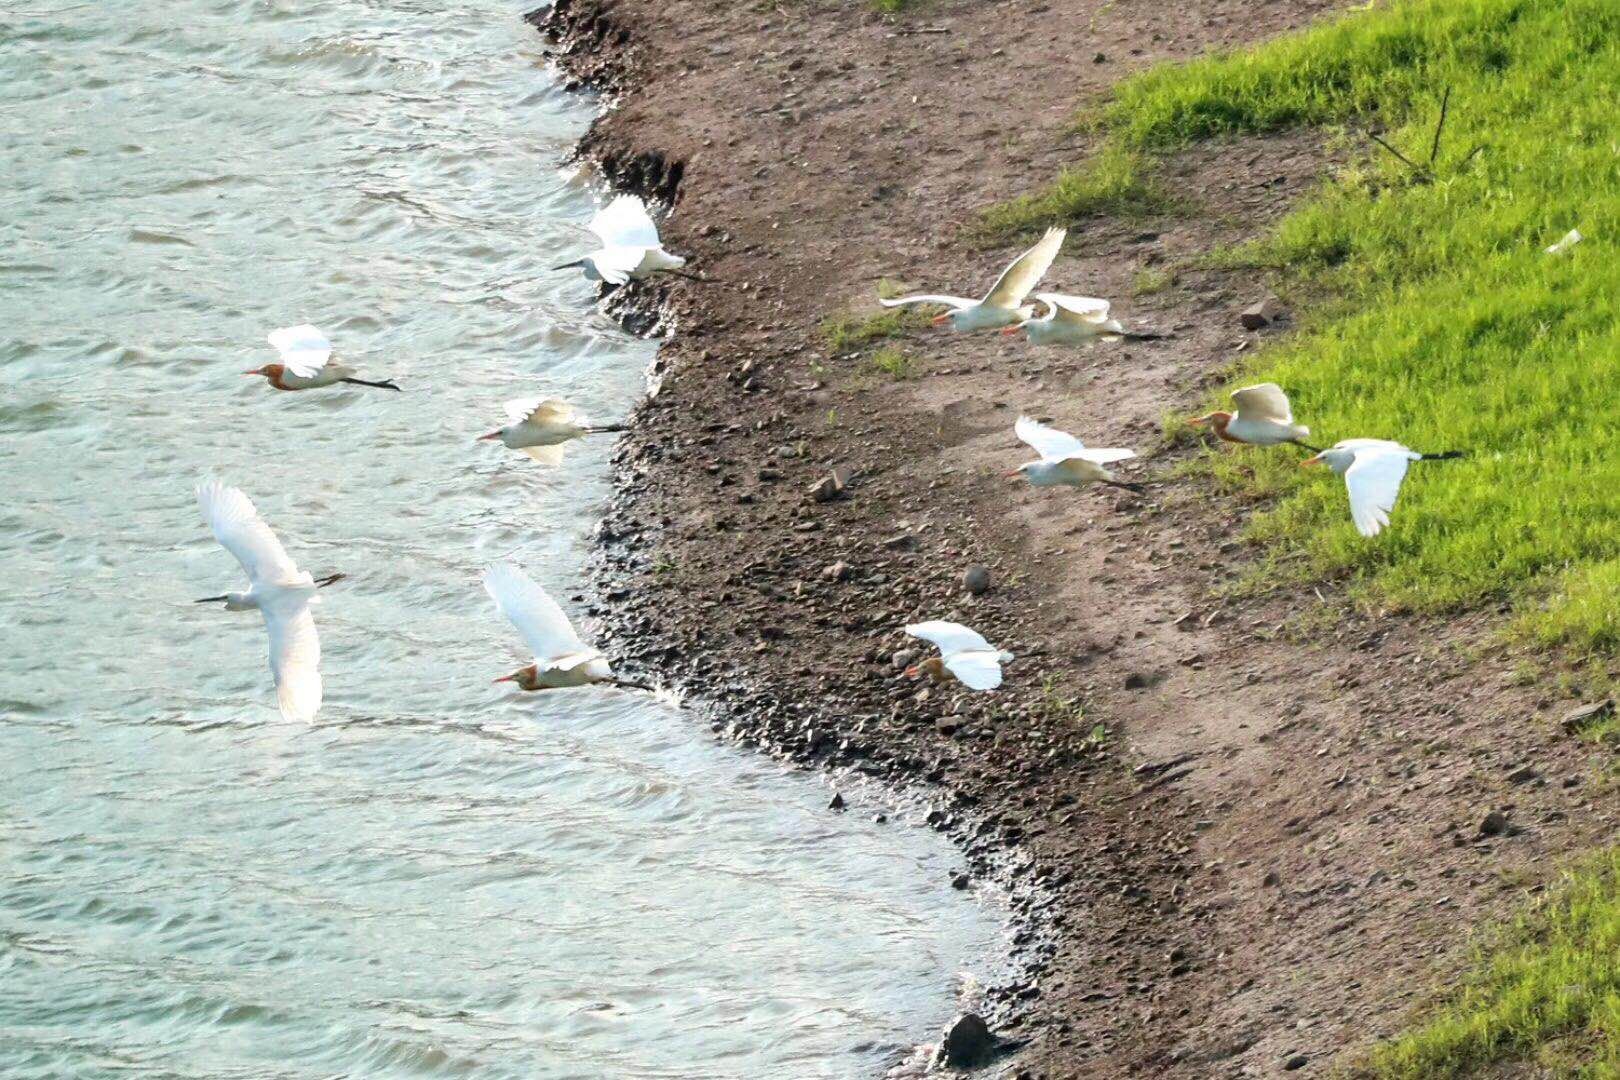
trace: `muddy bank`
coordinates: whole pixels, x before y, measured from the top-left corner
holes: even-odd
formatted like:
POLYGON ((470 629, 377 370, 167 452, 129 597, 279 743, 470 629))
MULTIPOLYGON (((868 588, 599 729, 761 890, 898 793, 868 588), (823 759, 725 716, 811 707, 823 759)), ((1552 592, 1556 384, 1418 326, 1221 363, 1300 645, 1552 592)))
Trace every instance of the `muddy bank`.
POLYGON ((1075 229, 1047 281, 1061 290, 1115 298, 1126 320, 1174 331, 1167 341, 1047 351, 997 337, 915 331, 892 343, 914 358, 908 378, 891 378, 862 355, 829 351, 817 329, 824 317, 868 306, 879 278, 966 291, 991 280, 1015 249, 979 250, 960 231, 977 206, 1039 183, 1085 150, 1068 125, 1074 105, 1142 65, 1283 31, 1334 9, 1309 0, 996 4, 936 1, 898 24, 855 2, 747 11, 676 0, 562 3, 533 17, 571 76, 615 95, 582 150, 617 182, 671 207, 666 240, 715 282, 643 285, 612 302, 680 328, 660 356, 661 391, 639 410, 616 458, 619 495, 602 527, 599 566, 608 649, 630 666, 672 675, 707 705, 722 734, 809 766, 851 770, 921 792, 928 821, 962 840, 972 881, 994 875, 1013 883, 1027 972, 992 993, 993 1026, 1020 1046, 1003 1064, 1013 1076, 1210 1076, 1322 1071, 1398 1025, 1404 1009, 1457 965, 1469 925, 1514 904, 1567 854, 1613 829, 1613 812, 1592 785, 1595 751, 1570 741, 1553 721, 1569 703, 1514 681, 1490 614, 1442 623, 1350 614, 1329 587, 1226 604, 1218 590, 1257 555, 1241 537, 1245 514, 1171 468, 1188 450, 1160 444, 1160 417, 1192 407, 1237 354, 1287 329, 1242 330, 1237 314, 1267 290, 1255 277, 1192 268, 1196 254, 1265 229, 1333 165, 1309 135, 1200 146, 1165 167, 1193 210, 1161 221, 1095 221, 1075 229), (1135 446, 1148 493, 1034 491, 1000 477, 1027 457, 1010 432, 1024 410, 1104 445, 1135 446), (919 647, 899 627, 929 617, 959 618, 1018 656, 1001 691, 976 696, 913 683, 900 672, 919 647), (811 490, 836 470, 845 490, 822 501, 811 490), (987 590, 963 587, 970 566, 988 570, 987 590), (1480 828, 1494 810, 1508 827, 1480 828))

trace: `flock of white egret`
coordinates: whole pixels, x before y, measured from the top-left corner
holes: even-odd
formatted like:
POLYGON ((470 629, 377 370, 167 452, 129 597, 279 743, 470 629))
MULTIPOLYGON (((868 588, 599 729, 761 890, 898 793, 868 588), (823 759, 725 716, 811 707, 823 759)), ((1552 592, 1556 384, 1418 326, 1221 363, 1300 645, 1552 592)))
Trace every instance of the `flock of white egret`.
MULTIPOLYGON (((284 717, 312 722, 322 702, 319 640, 311 610, 320 589, 344 577, 338 573, 318 580, 299 569, 243 492, 211 479, 196 489, 202 513, 219 542, 238 560, 249 579, 249 590, 207 598, 231 611, 258 609, 267 623, 270 665, 284 717)), ((992 330, 1024 335, 1034 344, 1068 344, 1156 338, 1162 335, 1128 330, 1110 315, 1109 301, 1034 290, 1056 259, 1067 232, 1053 228, 1005 269, 983 298, 976 300, 941 294, 920 294, 879 301, 886 306, 931 305, 948 309, 933 320, 959 331, 992 330)), ((1424 455, 1393 441, 1366 438, 1346 439, 1324 450, 1305 443, 1310 428, 1294 422, 1288 397, 1277 384, 1267 383, 1235 391, 1235 412, 1216 411, 1188 422, 1209 426, 1223 441, 1262 446, 1297 444, 1314 452, 1302 465, 1324 464, 1346 480, 1353 523, 1364 536, 1374 536, 1387 526, 1408 467, 1413 461, 1457 457, 1458 453, 1424 455)), ((601 683, 651 689, 616 677, 603 653, 583 642, 558 604, 517 567, 504 561, 487 569, 482 582, 500 612, 515 625, 534 654, 534 662, 501 679, 527 691, 601 683)), ((555 269, 580 269, 588 279, 616 285, 662 272, 684 276, 685 259, 664 250, 655 224, 640 199, 623 194, 598 211, 589 224, 603 248, 555 269)), ((1037 487, 1103 484, 1140 492, 1142 486, 1118 479, 1107 466, 1137 456, 1128 448, 1088 448, 1079 438, 1022 415, 1013 432, 1040 455, 1009 473, 1037 487)), ((394 381, 357 379, 354 369, 334 360, 332 343, 315 326, 303 325, 273 331, 268 337, 280 360, 245 373, 264 377, 278 391, 299 391, 346 384, 399 391, 394 381)), ((941 654, 907 668, 906 674, 959 683, 975 691, 994 690, 1002 681, 1001 665, 1014 659, 965 626, 938 620, 906 625, 905 633, 938 646, 941 654)), ((620 425, 591 425, 558 398, 533 398, 506 402, 507 425, 480 437, 522 451, 545 465, 558 465, 569 442, 586 435, 624 430, 620 425)))

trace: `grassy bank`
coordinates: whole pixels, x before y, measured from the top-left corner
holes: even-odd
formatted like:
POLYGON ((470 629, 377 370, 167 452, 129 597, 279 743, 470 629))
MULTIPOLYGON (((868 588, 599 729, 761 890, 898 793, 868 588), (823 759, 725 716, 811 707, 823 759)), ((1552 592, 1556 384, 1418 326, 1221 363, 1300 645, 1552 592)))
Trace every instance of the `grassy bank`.
MULTIPOLYGON (((1360 603, 1435 613, 1507 602, 1524 637, 1611 665, 1620 646, 1620 317, 1620 4, 1605 0, 1395 0, 1251 50, 1153 69, 1126 81, 1100 113, 1083 119, 1102 132, 1093 161, 1062 175, 1045 191, 987 212, 982 228, 1003 238, 1099 213, 1159 212, 1176 198, 1155 180, 1154 159, 1191 141, 1316 126, 1367 149, 1268 235, 1222 257, 1277 268, 1285 292, 1310 299, 1298 334, 1245 360, 1228 387, 1269 379, 1285 386, 1319 444, 1356 436, 1396 438, 1421 451, 1469 449, 1466 461, 1414 466, 1388 532, 1367 541, 1351 528, 1342 481, 1297 470, 1298 452, 1218 448, 1207 459, 1217 482, 1234 495, 1264 497, 1250 528, 1270 546, 1262 582, 1339 580, 1360 603), (1544 250, 1574 227, 1588 238, 1561 255, 1544 250), (1377 129, 1395 150, 1376 147, 1367 132, 1377 129)), ((1494 1060, 1534 1060, 1562 1074, 1620 1077, 1620 853, 1580 873, 1481 952, 1474 973, 1408 1035, 1379 1049, 1363 1066, 1369 1076, 1410 1078, 1467 1075, 1494 1060)))
POLYGON ((1354 597, 1381 606, 1439 612, 1503 600, 1516 604, 1526 634, 1605 655, 1620 647, 1620 410, 1612 406, 1620 376, 1620 259, 1620 5, 1594 0, 1415 0, 1368 10, 1249 51, 1154 69, 1125 82, 1095 121, 1107 134, 1093 165, 1063 176, 1049 192, 990 211, 986 224, 1005 233, 1164 198, 1152 177, 1153 155, 1191 140, 1310 126, 1337 127, 1352 135, 1375 123, 1417 169, 1374 147, 1268 236, 1234 256, 1283 268, 1284 287, 1327 300, 1294 339, 1247 362, 1232 384, 1270 378, 1286 386, 1319 441, 1362 435, 1397 438, 1420 450, 1469 449, 1469 461, 1413 468, 1390 531, 1368 542, 1350 528, 1343 485, 1324 475, 1301 475, 1286 452, 1215 454, 1214 472, 1231 490, 1279 496, 1252 527, 1277 553, 1268 577, 1343 578, 1354 597), (1589 238, 1562 256, 1543 251, 1573 226, 1589 238), (1451 102, 1439 150, 1428 164, 1445 89, 1451 102))

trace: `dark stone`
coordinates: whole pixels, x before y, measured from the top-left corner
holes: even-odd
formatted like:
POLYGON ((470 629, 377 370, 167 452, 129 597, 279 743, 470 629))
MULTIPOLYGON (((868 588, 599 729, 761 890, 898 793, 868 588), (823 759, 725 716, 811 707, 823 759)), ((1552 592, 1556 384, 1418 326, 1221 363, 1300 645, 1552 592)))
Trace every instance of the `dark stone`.
POLYGON ((844 493, 846 485, 845 480, 840 471, 834 471, 814 483, 809 490, 809 494, 812 500, 818 503, 826 503, 838 498, 844 493))
POLYGON ((1274 298, 1268 298, 1245 309, 1239 314, 1239 322, 1244 329, 1252 331, 1262 329, 1276 322, 1284 316, 1284 312, 1279 302, 1274 298))
POLYGON ((1526 765, 1509 773, 1506 778, 1510 783, 1519 784, 1527 783, 1538 778, 1539 774, 1533 767, 1526 765))
POLYGON ((948 1066, 956 1068, 971 1068, 986 1061, 995 1048, 995 1040, 984 1020, 976 1014, 966 1013, 957 1019, 947 1031, 939 1051, 939 1059, 948 1066))
POLYGON ((1150 684, 1149 676, 1140 672, 1131 672, 1126 677, 1124 681, 1124 688, 1128 690, 1133 690, 1147 688, 1150 684))
POLYGON ((965 590, 975 596, 981 595, 990 589, 991 581, 991 573, 989 569, 982 565, 975 564, 968 567, 963 574, 962 582, 965 590))
POLYGON ((951 884, 954 890, 963 890, 967 889, 970 883, 970 879, 967 873, 960 872, 953 875, 951 879, 951 884))
POLYGON ((847 562, 840 560, 826 567, 822 572, 822 576, 834 582, 841 582, 849 578, 852 569, 847 562))
POLYGON ((828 805, 828 809, 834 811, 843 811, 846 807, 846 803, 841 794, 835 792, 831 800, 828 805))
POLYGON ((1479 825, 1479 835, 1483 837, 1493 837, 1502 835, 1507 832, 1509 825, 1508 816, 1502 811, 1493 809, 1486 814, 1479 825))
POLYGON ((1295 1071, 1302 1068, 1310 1061, 1306 1055, 1296 1053, 1286 1058, 1282 1063, 1282 1067, 1284 1071, 1295 1071))

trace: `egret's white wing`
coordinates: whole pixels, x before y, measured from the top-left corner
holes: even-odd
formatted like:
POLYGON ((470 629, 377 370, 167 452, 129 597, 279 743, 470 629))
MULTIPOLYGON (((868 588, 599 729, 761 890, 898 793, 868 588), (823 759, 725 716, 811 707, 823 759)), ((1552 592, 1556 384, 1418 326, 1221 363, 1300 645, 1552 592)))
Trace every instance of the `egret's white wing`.
POLYGON ((227 486, 217 480, 210 480, 195 489, 200 509, 218 541, 235 557, 254 584, 290 583, 300 577, 296 566, 270 527, 264 522, 247 496, 237 488, 227 486))
POLYGON ((319 329, 309 323, 296 326, 277 329, 267 335, 269 343, 276 349, 284 366, 295 375, 306 378, 315 376, 331 357, 332 344, 319 329))
POLYGON ((617 247, 642 249, 660 247, 660 241, 656 225, 649 215, 643 202, 633 195, 620 195, 594 215, 587 227, 600 238, 605 248, 611 249, 617 247))
POLYGON ((319 672, 320 646, 312 611, 305 596, 301 595, 261 606, 270 640, 269 659, 282 715, 289 721, 313 721, 322 703, 322 684, 319 672))
POLYGON ((1036 450, 1046 460, 1062 460, 1081 455, 1086 448, 1081 440, 1067 433, 1044 425, 1027 416, 1022 416, 1015 422, 1015 433, 1018 438, 1036 450))
POLYGON ((1107 464, 1136 457, 1135 451, 1124 448, 1086 448, 1071 455, 1098 464, 1107 464))
POLYGON ((553 466, 560 465, 564 459, 567 447, 565 443, 529 446, 521 448, 522 452, 543 465, 553 466))
POLYGON ((1107 320, 1111 306, 1109 300, 1043 292, 1035 294, 1035 299, 1048 305, 1054 309, 1054 316, 1056 320, 1080 323, 1089 326, 1095 326, 1107 320))
POLYGON ((994 650, 972 650, 966 652, 946 653, 944 660, 946 668, 965 685, 974 690, 991 690, 1002 684, 1002 674, 999 654, 994 650))
POLYGON ((918 294, 894 299, 878 299, 881 305, 887 307, 906 306, 920 304, 944 306, 959 310, 976 306, 979 301, 941 294, 918 294))
POLYGON ((592 254, 590 258, 601 278, 610 284, 617 285, 624 285, 639 267, 648 249, 644 247, 609 246, 592 254))
POLYGON ((574 419, 573 407, 560 399, 535 397, 508 401, 503 405, 510 423, 530 422, 539 425, 554 423, 571 423, 574 419))
POLYGON ((1267 420, 1286 425, 1293 423, 1290 403, 1285 393, 1277 384, 1269 382, 1239 389, 1230 395, 1239 412, 1244 419, 1267 420))
POLYGON ((1414 454, 1410 451, 1370 449, 1360 451, 1343 476, 1348 489, 1352 517, 1359 532, 1365 537, 1375 536, 1388 524, 1402 483, 1414 454))
POLYGON ((559 606, 542 588, 510 563, 497 563, 485 571, 484 586, 494 600, 498 610, 514 624, 542 666, 551 666, 553 658, 590 651, 580 638, 559 606))
POLYGON ((1006 268, 983 300, 986 305, 1011 308, 1020 305, 1048 270, 1055 259, 1067 232, 1061 229, 1048 229, 1041 239, 1006 268))
POLYGON ((936 620, 915 624, 908 624, 905 628, 906 634, 935 644, 945 656, 965 650, 992 650, 990 644, 977 632, 959 624, 947 621, 936 620))
POLYGON ((552 658, 545 662, 546 669, 560 671, 567 671, 601 657, 599 650, 587 647, 581 651, 552 658))
POLYGON ((1410 454, 1416 454, 1404 445, 1392 440, 1369 438, 1351 438, 1342 440, 1334 444, 1333 449, 1362 451, 1369 450, 1398 452, 1410 454))

